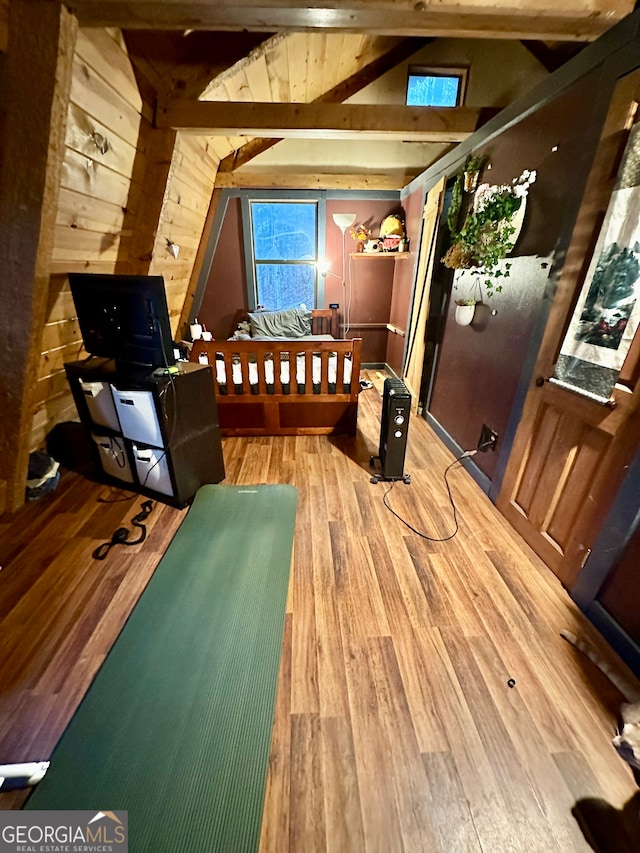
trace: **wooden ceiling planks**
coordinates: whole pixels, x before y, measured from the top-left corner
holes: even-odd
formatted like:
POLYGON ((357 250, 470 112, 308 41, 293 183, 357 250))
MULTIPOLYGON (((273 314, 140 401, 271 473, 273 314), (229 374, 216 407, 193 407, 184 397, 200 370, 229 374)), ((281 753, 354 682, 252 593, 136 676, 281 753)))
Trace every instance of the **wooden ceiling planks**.
POLYGON ((269 46, 265 54, 266 69, 269 80, 271 92, 271 100, 283 102, 292 101, 291 94, 288 61, 286 47, 283 49, 282 43, 287 37, 281 36, 270 41, 269 46))
POLYGON ((316 99, 365 66, 382 56, 399 43, 398 39, 347 34, 294 33, 284 36, 273 37, 213 79, 200 96, 202 100, 272 101, 277 102, 308 102, 316 99), (271 93, 266 97, 267 89, 271 93))
POLYGON ((325 91, 327 87, 324 83, 324 73, 326 68, 325 61, 325 56, 327 41, 327 35, 323 33, 313 33, 314 37, 309 44, 307 63, 307 81, 305 98, 303 100, 307 102, 311 101, 316 97, 314 88, 318 80, 320 91, 325 91))
MULTIPOLYGON (((364 86, 390 66, 385 57, 393 55, 398 62, 410 51, 418 50, 424 43, 424 39, 408 40, 400 53, 396 54, 404 40, 349 34, 327 34, 316 32, 275 35, 256 47, 246 56, 217 76, 204 90, 201 99, 208 101, 277 102, 284 103, 318 101, 334 91, 337 99, 343 99, 364 86), (357 84, 349 86, 347 82, 357 80, 357 84), (347 86, 340 74, 346 74, 347 86), (342 56, 344 60, 337 62, 336 58, 342 56)), ((257 140, 251 146, 246 136, 218 136, 213 137, 216 152, 222 161, 229 157, 221 170, 228 171, 233 158, 234 164, 245 161, 275 144, 273 140, 257 140), (243 150, 243 158, 236 156, 239 150, 243 150)))
POLYGON ((245 72, 248 89, 251 95, 251 100, 266 101, 273 101, 267 66, 267 61, 264 53, 260 52, 257 56, 255 61, 246 65, 245 72))
POLYGON ((313 39, 313 34, 299 33, 293 33, 287 37, 285 43, 287 51, 288 72, 290 89, 290 101, 296 103, 306 101, 308 45, 313 39))

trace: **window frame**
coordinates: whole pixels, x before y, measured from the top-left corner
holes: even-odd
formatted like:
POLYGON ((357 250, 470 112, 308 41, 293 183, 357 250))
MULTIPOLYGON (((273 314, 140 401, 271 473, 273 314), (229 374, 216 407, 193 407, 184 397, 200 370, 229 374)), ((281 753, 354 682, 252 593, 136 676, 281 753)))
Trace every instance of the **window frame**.
MULTIPOLYGON (((459 81, 456 104, 445 108, 453 108, 462 106, 465 102, 469 68, 462 66, 439 66, 409 65, 407 73, 407 81, 405 95, 405 104, 408 104, 409 86, 411 77, 456 77, 459 81)), ((434 106, 432 105, 422 105, 425 106, 434 106)))
MULTIPOLYGON (((324 195, 302 191, 263 191, 261 192, 243 192, 241 199, 241 209, 248 306, 250 311, 256 310, 258 304, 257 299, 257 283, 255 273, 256 260, 254 256, 251 205, 255 203, 274 203, 291 202, 315 204, 316 210, 316 260, 312 262, 314 267, 314 304, 309 309, 324 305, 324 277, 319 274, 317 267, 317 260, 323 256, 325 245, 326 204, 324 195)), ((291 263, 307 263, 301 261, 291 263)))

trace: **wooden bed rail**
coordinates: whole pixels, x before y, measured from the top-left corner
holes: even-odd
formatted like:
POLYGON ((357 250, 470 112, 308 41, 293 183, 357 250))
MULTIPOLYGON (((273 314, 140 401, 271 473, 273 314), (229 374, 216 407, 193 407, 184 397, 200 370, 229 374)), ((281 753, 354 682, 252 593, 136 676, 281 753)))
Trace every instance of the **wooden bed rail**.
POLYGON ((252 435, 356 433, 362 339, 343 339, 330 341, 263 341, 195 341, 190 356, 191 361, 206 360, 213 368, 214 382, 222 435, 252 435), (289 382, 282 382, 283 365, 288 366, 289 382), (304 361, 303 375, 298 369, 304 361), (313 381, 314 371, 318 382, 313 381))

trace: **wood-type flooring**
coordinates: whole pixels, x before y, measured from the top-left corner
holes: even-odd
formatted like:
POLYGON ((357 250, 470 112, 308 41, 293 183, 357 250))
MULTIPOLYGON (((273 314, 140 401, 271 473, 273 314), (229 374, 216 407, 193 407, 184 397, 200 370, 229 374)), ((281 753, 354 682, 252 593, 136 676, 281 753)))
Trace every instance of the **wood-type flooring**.
MULTIPOLYGON (((630 770, 611 746, 621 697, 598 670, 559 636, 562 627, 589 638, 610 663, 628 675, 627 670, 569 598, 559 582, 510 527, 460 464, 448 472, 459 525, 457 534, 442 473, 454 459, 422 418, 411 417, 405 467, 412 483, 371 483, 370 457, 378 451, 383 374, 368 372, 374 386, 362 392, 356 438, 315 436, 224 439, 227 484, 292 483, 299 491, 297 523, 261 841, 261 853, 456 853, 464 851, 540 853, 637 850, 638 790, 630 770), (413 530, 391 513, 387 503, 413 530)), ((59 489, 0 521, 0 763, 47 759, 186 513, 156 502, 143 544, 114 548, 103 562, 92 559, 92 551, 139 512, 140 496, 119 492, 64 470, 59 489)), ((0 793, 0 809, 20 809, 25 792, 0 793)))

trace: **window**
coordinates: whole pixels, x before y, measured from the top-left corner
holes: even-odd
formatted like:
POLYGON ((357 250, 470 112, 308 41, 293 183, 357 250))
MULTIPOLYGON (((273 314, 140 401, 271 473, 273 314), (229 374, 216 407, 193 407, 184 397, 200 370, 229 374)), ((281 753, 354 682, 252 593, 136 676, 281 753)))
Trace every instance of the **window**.
POLYGON ((318 226, 317 205, 316 201, 250 201, 251 240, 254 280, 255 305, 274 310, 296 307, 303 304, 310 308, 316 307, 316 264, 318 256, 318 226))
POLYGON ((466 69, 439 68, 414 68, 409 69, 406 104, 412 106, 454 107, 462 104, 466 82, 466 69))

